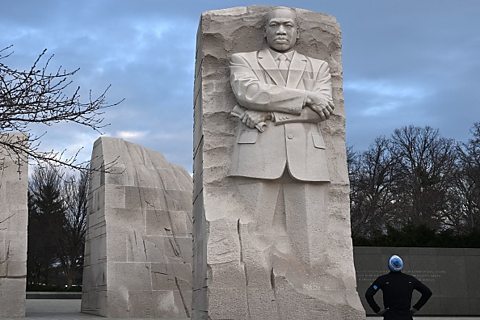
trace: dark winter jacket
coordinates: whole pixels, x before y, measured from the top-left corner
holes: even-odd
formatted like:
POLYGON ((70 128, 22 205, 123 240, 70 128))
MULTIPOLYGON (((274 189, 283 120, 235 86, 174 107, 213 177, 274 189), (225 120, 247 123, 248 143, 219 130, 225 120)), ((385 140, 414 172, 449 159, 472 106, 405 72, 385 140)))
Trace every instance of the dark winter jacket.
POLYGON ((405 274, 401 272, 391 272, 377 278, 367 290, 365 294, 368 303, 374 312, 378 313, 381 309, 375 301, 374 296, 378 290, 382 290, 383 294, 384 307, 387 311, 384 315, 384 320, 412 320, 411 305, 412 293, 414 289, 421 293, 421 297, 413 307, 418 311, 428 300, 432 294, 431 290, 416 278, 410 275, 405 274))

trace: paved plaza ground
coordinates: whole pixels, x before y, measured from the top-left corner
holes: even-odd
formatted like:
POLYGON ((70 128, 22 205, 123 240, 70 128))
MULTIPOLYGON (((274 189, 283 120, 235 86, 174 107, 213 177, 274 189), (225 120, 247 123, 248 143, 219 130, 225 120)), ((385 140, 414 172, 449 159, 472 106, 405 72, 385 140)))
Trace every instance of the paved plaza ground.
MULTIPOLYGON (((74 299, 64 299, 60 300, 52 299, 27 299, 27 318, 30 320, 71 320, 102 319, 106 318, 79 313, 80 312, 80 300, 74 299)), ((455 318, 447 317, 415 317, 415 319, 424 320, 450 320, 454 319, 465 320, 480 320, 480 317, 459 317, 455 318)), ((383 319, 380 317, 367 317, 370 320, 383 319)), ((329 320, 327 319, 320 319, 323 320, 329 320)))
MULTIPOLYGON (((84 314, 80 312, 81 300, 75 299, 27 299, 26 310, 26 317, 30 320, 68 320, 105 319, 107 318, 84 314)), ((147 320, 145 319, 136 319, 139 320, 147 320)), ((181 319, 174 319, 177 320, 183 320, 181 319)))

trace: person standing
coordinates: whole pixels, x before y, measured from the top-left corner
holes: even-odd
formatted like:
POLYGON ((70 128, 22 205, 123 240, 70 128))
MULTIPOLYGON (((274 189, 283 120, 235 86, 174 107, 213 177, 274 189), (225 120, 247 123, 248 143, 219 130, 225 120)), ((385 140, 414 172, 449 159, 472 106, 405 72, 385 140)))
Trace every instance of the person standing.
POLYGON ((373 311, 379 315, 383 315, 384 320, 413 320, 412 315, 422 308, 432 295, 431 290, 420 281, 413 276, 402 273, 403 265, 403 261, 401 257, 397 255, 392 255, 388 261, 388 267, 390 272, 377 278, 367 290, 365 294, 366 300, 373 311), (384 309, 381 309, 375 301, 374 296, 380 289, 383 293, 384 309), (415 289, 421 293, 421 298, 411 307, 412 294, 415 289))

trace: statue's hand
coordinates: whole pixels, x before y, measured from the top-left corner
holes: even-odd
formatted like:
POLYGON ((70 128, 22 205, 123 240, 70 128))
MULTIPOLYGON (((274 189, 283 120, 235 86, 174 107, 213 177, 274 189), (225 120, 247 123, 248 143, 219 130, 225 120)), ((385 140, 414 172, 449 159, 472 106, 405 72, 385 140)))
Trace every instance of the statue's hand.
POLYGON ((333 111, 334 107, 333 100, 327 99, 322 95, 316 92, 308 91, 307 92, 307 97, 305 101, 305 106, 318 105, 322 105, 324 106, 329 105, 332 109, 333 111))
POLYGON ((246 110, 241 120, 246 126, 250 128, 254 128, 259 124, 266 121, 271 119, 271 115, 270 113, 251 110, 246 110))
POLYGON ((325 99, 323 96, 315 92, 309 92, 306 99, 305 104, 306 107, 309 107, 318 114, 322 121, 328 119, 333 113, 333 111, 335 107, 333 103, 333 101, 325 99))
POLYGON ((322 121, 329 119, 330 117, 333 113, 333 103, 329 102, 325 105, 319 104, 312 104, 307 107, 309 107, 318 114, 322 121))

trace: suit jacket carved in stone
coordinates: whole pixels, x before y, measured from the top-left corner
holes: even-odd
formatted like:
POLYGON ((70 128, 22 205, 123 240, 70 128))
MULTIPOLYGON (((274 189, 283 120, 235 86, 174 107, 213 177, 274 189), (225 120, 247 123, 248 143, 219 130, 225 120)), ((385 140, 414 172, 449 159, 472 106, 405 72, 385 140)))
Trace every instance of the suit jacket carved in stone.
POLYGON ((308 107, 304 107, 308 91, 314 91, 324 96, 325 100, 332 100, 332 89, 328 64, 324 61, 306 56, 295 51, 285 80, 275 61, 268 47, 258 51, 233 54, 230 59, 230 80, 233 92, 240 106, 248 110, 271 112, 273 116, 273 121, 268 121, 263 133, 239 123, 229 175, 263 179, 276 179, 281 177, 287 167, 292 177, 298 180, 315 182, 329 181, 329 177, 324 140, 318 125, 321 120, 317 113, 308 107))

